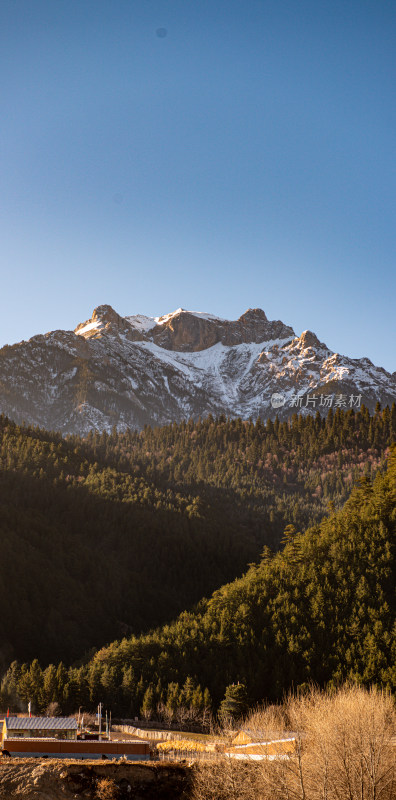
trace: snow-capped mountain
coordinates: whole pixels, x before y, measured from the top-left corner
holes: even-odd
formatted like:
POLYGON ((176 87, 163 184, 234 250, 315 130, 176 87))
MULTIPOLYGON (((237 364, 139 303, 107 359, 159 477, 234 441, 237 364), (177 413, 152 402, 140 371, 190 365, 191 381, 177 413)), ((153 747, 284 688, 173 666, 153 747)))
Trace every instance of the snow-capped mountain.
POLYGON ((54 331, 0 350, 0 411, 18 422, 24 421, 66 433, 86 434, 90 429, 109 430, 114 426, 140 428, 145 424, 157 425, 192 417, 225 414, 230 416, 274 418, 277 413, 282 420, 297 411, 304 413, 327 413, 329 407, 358 408, 363 404, 372 411, 378 400, 382 406, 396 401, 396 373, 390 374, 367 359, 352 359, 332 352, 309 330, 297 337, 292 328, 279 321, 269 321, 262 309, 249 309, 236 321, 224 320, 207 313, 179 310, 156 318, 139 315, 121 317, 107 304, 95 309, 90 319, 78 325, 74 331, 54 331))

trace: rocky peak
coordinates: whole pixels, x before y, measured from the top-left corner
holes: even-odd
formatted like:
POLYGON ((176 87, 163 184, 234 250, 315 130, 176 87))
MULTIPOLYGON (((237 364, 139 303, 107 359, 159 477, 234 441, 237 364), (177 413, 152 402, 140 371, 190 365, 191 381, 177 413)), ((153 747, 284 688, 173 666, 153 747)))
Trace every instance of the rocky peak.
POLYGON ((257 321, 263 321, 268 322, 267 316, 263 310, 259 308, 255 308, 253 309, 249 308, 246 312, 243 313, 239 319, 239 321, 246 323, 257 321))
POLYGON ((104 332, 128 333, 131 327, 127 321, 122 317, 108 304, 104 304, 95 308, 90 319, 85 322, 78 325, 74 331, 77 335, 81 335, 85 338, 95 338, 103 336, 104 332))
POLYGON ((186 311, 183 309, 178 309, 178 311, 168 316, 160 317, 156 327, 150 331, 150 338, 158 345, 169 350, 194 352, 209 348, 215 344, 220 340, 219 329, 217 322, 222 322, 209 317, 209 315, 201 315, 186 311))
POLYGON ((120 327, 123 323, 123 319, 111 306, 107 304, 103 304, 94 309, 92 316, 92 321, 98 320, 106 324, 110 323, 111 324, 117 325, 120 327))
POLYGON ((302 349, 306 349, 310 347, 322 347, 324 346, 313 332, 309 330, 305 330, 301 335, 298 340, 300 345, 302 349))
POLYGON ((105 304, 97 307, 93 312, 91 319, 77 326, 74 332, 87 339, 99 338, 108 333, 121 333, 132 341, 144 340, 153 342, 164 349, 181 352, 194 352, 207 349, 220 342, 228 346, 246 343, 258 343, 278 339, 292 338, 295 334, 292 328, 279 321, 269 321, 264 311, 259 308, 249 309, 236 321, 225 320, 208 313, 188 311, 182 308, 159 317, 151 318, 138 315, 123 318, 109 305, 105 304))
POLYGON ((236 321, 228 323, 227 335, 223 340, 224 344, 257 343, 269 341, 277 339, 284 339, 291 338, 295 335, 293 329, 279 320, 275 321, 270 321, 263 310, 259 308, 249 309, 236 321))
POLYGON ((221 319, 210 314, 205 314, 198 312, 190 312, 180 308, 172 314, 157 318, 157 326, 150 331, 148 335, 155 343, 166 349, 180 351, 198 351, 206 349, 220 342, 229 346, 245 343, 258 343, 280 338, 290 338, 295 335, 293 329, 280 321, 269 321, 264 311, 258 307, 245 311, 238 320, 232 321, 221 319))

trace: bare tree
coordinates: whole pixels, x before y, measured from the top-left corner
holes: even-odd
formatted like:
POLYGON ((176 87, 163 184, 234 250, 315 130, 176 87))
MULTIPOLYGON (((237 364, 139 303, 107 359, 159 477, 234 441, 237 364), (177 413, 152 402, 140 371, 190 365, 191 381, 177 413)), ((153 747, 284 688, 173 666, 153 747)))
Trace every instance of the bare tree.
POLYGON ((257 778, 257 766, 228 758, 220 755, 217 760, 209 762, 201 762, 194 767, 194 775, 192 800, 259 800, 271 800, 271 794, 258 793, 259 785, 257 778))
POLYGON ((375 688, 368 690, 355 686, 349 686, 330 694, 313 690, 306 696, 290 698, 287 704, 287 714, 291 726, 295 731, 295 757, 283 763, 283 770, 289 773, 289 783, 297 798, 304 800, 392 800, 395 796, 395 753, 391 742, 395 727, 395 712, 394 703, 390 695, 375 688))
POLYGON ((45 716, 52 717, 61 715, 61 708, 58 702, 54 701, 51 701, 47 706, 45 710, 45 716))
POLYGON ((375 688, 368 690, 355 686, 347 686, 335 692, 321 692, 314 689, 300 696, 291 696, 282 707, 268 707, 255 710, 244 722, 244 728, 248 730, 257 762, 249 763, 249 749, 245 749, 246 761, 240 761, 223 754, 213 764, 202 764, 196 771, 193 800, 302 800, 396 800, 396 781, 395 748, 391 745, 396 726, 395 706, 391 695, 375 688))

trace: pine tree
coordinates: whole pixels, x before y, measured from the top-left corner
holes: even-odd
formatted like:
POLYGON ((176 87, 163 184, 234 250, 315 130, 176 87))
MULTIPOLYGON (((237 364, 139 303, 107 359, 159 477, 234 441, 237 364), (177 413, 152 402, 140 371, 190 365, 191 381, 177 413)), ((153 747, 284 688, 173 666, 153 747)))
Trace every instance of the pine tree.
POLYGON ((241 717, 246 711, 248 707, 246 689, 245 685, 241 683, 231 684, 226 688, 224 698, 220 704, 219 715, 224 721, 231 720, 235 720, 241 717))

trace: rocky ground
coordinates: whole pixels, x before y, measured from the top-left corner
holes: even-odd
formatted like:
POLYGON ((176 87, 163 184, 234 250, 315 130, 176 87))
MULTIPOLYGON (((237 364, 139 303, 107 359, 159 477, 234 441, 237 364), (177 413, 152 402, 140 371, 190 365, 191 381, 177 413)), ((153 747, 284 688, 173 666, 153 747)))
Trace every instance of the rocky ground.
POLYGON ((68 800, 72 798, 79 798, 87 800, 123 800, 127 798, 135 800, 187 800, 189 795, 190 777, 191 773, 189 767, 177 764, 124 762, 110 761, 73 761, 42 759, 5 759, 0 762, 0 800, 68 800))

